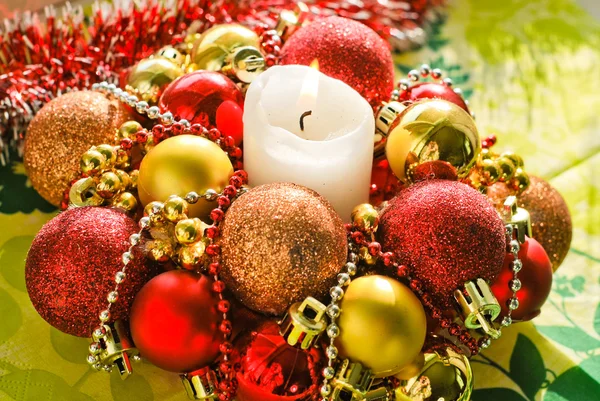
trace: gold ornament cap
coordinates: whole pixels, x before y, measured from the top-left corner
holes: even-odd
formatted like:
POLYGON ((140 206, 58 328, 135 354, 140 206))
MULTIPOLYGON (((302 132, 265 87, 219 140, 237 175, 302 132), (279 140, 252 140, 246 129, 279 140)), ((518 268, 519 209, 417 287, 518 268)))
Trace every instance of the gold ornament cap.
POLYGON ((294 346, 298 345, 303 349, 307 349, 314 345, 322 332, 326 329, 327 321, 325 316, 326 308, 324 304, 312 297, 308 297, 302 302, 293 304, 284 318, 279 322, 280 328, 280 334, 287 340, 288 344, 294 346))
POLYGON ((373 382, 371 370, 356 362, 352 362, 348 359, 344 359, 339 364, 334 377, 331 382, 332 390, 330 395, 327 401, 363 401, 373 382))
POLYGON ((123 380, 133 373, 130 357, 138 354, 138 350, 134 347, 132 342, 128 335, 125 324, 120 320, 115 321, 117 322, 102 325, 103 330, 101 335, 97 335, 95 330, 91 338, 100 345, 101 349, 99 356, 100 362, 105 365, 116 365, 120 375, 123 380))
POLYGON ((376 123, 376 130, 374 140, 374 157, 376 158, 384 154, 387 138, 389 134, 397 124, 397 118, 408 106, 396 101, 391 101, 384 104, 377 112, 375 121, 376 123))
POLYGON ((217 377, 215 372, 210 369, 206 368, 199 371, 180 375, 181 380, 189 399, 194 400, 216 401, 219 398, 216 392, 217 386, 217 377))
POLYGON ((275 29, 277 33, 283 40, 287 40, 294 32, 302 26, 307 17, 311 13, 309 8, 304 2, 297 2, 295 10, 283 10, 280 14, 275 29))
POLYGON ((531 218, 529 212, 525 209, 517 206, 517 198, 514 196, 510 196, 504 201, 502 212, 502 217, 505 223, 511 225, 513 228, 513 235, 516 235, 517 240, 522 244, 525 242, 525 236, 532 238, 532 231, 531 218))
POLYGON ((475 163, 481 150, 481 144, 478 132, 472 117, 460 107, 450 102, 439 99, 426 99, 414 103, 406 108, 397 118, 389 132, 385 147, 385 152, 391 168, 395 175, 404 183, 412 183, 412 175, 419 166, 441 162, 455 170, 458 179, 466 177, 475 163))
POLYGON ((500 337, 500 332, 494 328, 493 322, 499 315, 501 311, 501 307, 484 279, 478 278, 475 282, 471 281, 467 281, 464 285, 464 289, 467 294, 467 296, 460 290, 455 290, 454 297, 460 307, 461 312, 465 322, 465 326, 470 329, 476 329, 480 328, 493 338, 496 339, 500 337))
POLYGON ((451 348, 447 348, 445 354, 433 353, 425 354, 425 363, 420 373, 408 380, 401 381, 400 386, 396 389, 395 396, 395 401, 415 401, 432 400, 459 401, 469 401, 473 390, 473 373, 468 358, 464 355, 457 353, 451 348))
POLYGON ((221 72, 233 79, 245 83, 251 83, 258 75, 264 71, 266 66, 264 58, 262 54, 257 48, 250 46, 238 47, 226 57, 225 65, 222 67, 221 72))
POLYGON ((105 200, 96 191, 96 184, 93 178, 87 177, 79 180, 72 185, 69 192, 69 200, 71 204, 77 207, 92 206, 99 206, 103 204, 105 200))

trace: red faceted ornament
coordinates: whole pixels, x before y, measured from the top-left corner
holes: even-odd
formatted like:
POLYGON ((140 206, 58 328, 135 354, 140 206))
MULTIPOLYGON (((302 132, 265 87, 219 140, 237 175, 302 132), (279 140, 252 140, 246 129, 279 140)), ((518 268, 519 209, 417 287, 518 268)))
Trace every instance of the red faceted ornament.
POLYGON ((417 101, 423 99, 440 99, 448 101, 457 105, 463 109, 468 113, 470 112, 467 105, 462 96, 454 92, 454 90, 450 87, 441 83, 429 82, 421 82, 423 83, 418 83, 401 92, 399 96, 399 101, 417 101))
POLYGON ((131 311, 130 326, 132 337, 137 348, 146 359, 161 369, 176 372, 188 372, 202 368, 213 362, 219 353, 219 345, 223 340, 223 334, 218 330, 223 315, 217 310, 219 299, 217 295, 212 289, 212 280, 201 274, 180 270, 173 270, 159 275, 146 284, 136 297, 131 311))
POLYGON ((321 372, 323 357, 320 349, 312 347, 306 350, 290 346, 287 342, 279 333, 279 327, 274 321, 267 321, 254 331, 236 341, 232 358, 240 367, 237 373, 238 387, 236 397, 237 401, 291 401, 310 400, 318 394, 318 388, 321 378, 321 372))
MULTIPOLYGON (((129 247, 129 237, 139 230, 136 222, 123 213, 114 209, 97 207, 71 208, 55 217, 43 226, 35 238, 28 253, 25 270, 25 277, 28 294, 35 309, 52 326, 65 333, 82 337, 89 337, 93 328, 99 325, 99 313, 107 307, 106 295, 115 288, 114 274, 123 268, 122 255, 129 247)), ((144 284, 160 271, 158 266, 147 261, 136 247, 133 260, 129 263, 126 282, 118 288, 118 301, 111 307, 111 321, 128 318, 130 307, 136 294, 144 284)))
POLYGON ((325 74, 343 81, 352 87, 371 103, 373 107, 379 106, 381 101, 388 100, 394 87, 394 68, 389 45, 371 29, 357 21, 340 17, 328 17, 311 23, 300 29, 289 38, 282 49, 282 55, 281 64, 287 65, 291 64, 310 65, 315 67, 325 74))
POLYGON ((169 85, 159 100, 159 107, 162 112, 170 111, 174 115, 176 120, 185 119, 192 123, 197 123, 214 128, 217 124, 217 116, 221 107, 226 109, 220 112, 227 114, 233 121, 228 124, 234 127, 239 127, 242 123, 242 114, 238 110, 234 113, 230 113, 232 108, 228 101, 232 102, 243 110, 243 94, 234 82, 221 73, 208 71, 195 71, 180 77, 169 85))
POLYGON ((433 302, 440 307, 449 308, 452 304, 454 290, 462 287, 466 281, 481 278, 491 282, 498 276, 504 260, 506 243, 504 224, 485 196, 466 185, 456 181, 440 180, 427 180, 413 185, 403 190, 391 201, 380 218, 378 237, 384 251, 392 251, 398 256, 398 262, 411 268, 413 279, 421 280, 424 290, 431 294, 433 302))
MULTIPOLYGON (((518 273, 518 279, 520 283, 520 288, 516 294, 519 301, 519 307, 512 312, 512 320, 517 321, 527 321, 536 317, 540 314, 542 306, 551 292, 553 271, 551 261, 542 246, 534 238, 526 238, 525 243, 521 245, 518 255, 522 263, 522 268, 518 273)), ((505 258, 503 268, 491 287, 492 291, 502 307, 502 316, 506 316, 508 312, 507 302, 512 298, 513 292, 510 286, 514 285, 513 278, 512 262, 514 261, 512 254, 508 253, 505 258)))

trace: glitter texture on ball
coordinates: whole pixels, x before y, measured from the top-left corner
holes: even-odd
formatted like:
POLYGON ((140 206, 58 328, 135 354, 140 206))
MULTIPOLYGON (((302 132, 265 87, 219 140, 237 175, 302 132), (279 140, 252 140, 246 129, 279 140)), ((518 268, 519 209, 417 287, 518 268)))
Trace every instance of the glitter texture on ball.
MULTIPOLYGON (((122 255, 129 247, 129 236, 139 231, 137 223, 123 213, 114 209, 95 207, 71 208, 60 214, 45 224, 35 238, 28 253, 25 270, 27 290, 33 305, 42 318, 59 330, 68 334, 83 337, 89 337, 92 329, 99 324, 98 313, 107 307, 107 294, 115 288, 114 274, 123 268, 122 255)), ((147 262, 139 251, 134 250, 134 259, 128 265, 126 280, 119 286, 117 302, 111 306, 111 320, 127 319, 134 296, 145 283, 159 272, 158 266, 147 262)))
POLYGON ((282 48, 282 55, 281 64, 286 65, 292 64, 311 65, 319 69, 322 73, 341 80, 351 86, 371 103, 374 107, 379 106, 381 101, 388 100, 394 86, 394 67, 388 44, 372 30, 359 22, 341 17, 328 17, 314 22, 302 28, 292 35, 282 48))
POLYGON ((503 264, 506 243, 503 223, 496 211, 482 194, 462 183, 444 180, 430 180, 413 185, 402 191, 390 203, 381 216, 378 236, 384 250, 395 252, 401 264, 407 265, 412 269, 414 278, 421 280, 436 302, 442 307, 450 307, 452 303, 452 294, 454 290, 460 288, 466 281, 481 278, 491 282, 497 277, 503 264))
POLYGON ((107 143, 114 144, 116 131, 120 125, 129 119, 130 115, 126 108, 116 99, 110 99, 106 96, 97 92, 87 91, 75 91, 60 96, 47 103, 37 114, 28 127, 24 148, 24 166, 34 189, 46 200, 56 206, 60 204, 64 191, 72 180, 77 177, 81 155, 92 146, 107 143))
POLYGON ((309 296, 322 298, 333 283, 337 274, 346 261, 347 246, 346 233, 341 219, 325 199, 310 189, 292 183, 273 183, 254 188, 234 202, 228 211, 221 226, 222 278, 233 293, 246 307, 266 314, 282 315, 292 303, 300 301, 309 296))

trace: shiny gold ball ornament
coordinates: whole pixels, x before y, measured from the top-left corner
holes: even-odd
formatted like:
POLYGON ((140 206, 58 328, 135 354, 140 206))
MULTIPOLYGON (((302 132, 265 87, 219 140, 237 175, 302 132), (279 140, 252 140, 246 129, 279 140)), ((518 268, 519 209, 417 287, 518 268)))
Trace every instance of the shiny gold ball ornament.
POLYGON ((220 241, 222 262, 221 278, 236 297, 249 309, 271 315, 283 315, 293 303, 301 301, 310 295, 323 301, 329 289, 336 281, 336 276, 346 263, 347 247, 346 232, 342 221, 327 200, 312 190, 292 183, 273 183, 253 188, 232 203, 221 225, 220 241))
POLYGON ((164 204, 163 209, 163 216, 168 220, 172 222, 176 222, 183 219, 187 218, 188 209, 189 205, 182 197, 176 195, 172 195, 164 204))
POLYGON ((183 75, 184 71, 182 67, 182 62, 184 58, 176 49, 169 47, 160 50, 150 57, 140 60, 132 69, 129 73, 127 80, 126 90, 130 91, 143 100, 151 104, 156 104, 166 86, 179 77, 183 75))
POLYGON ((379 221, 379 214, 375 208, 375 207, 370 204, 367 203, 356 206, 352 211, 351 216, 354 225, 358 228, 366 231, 375 232, 377 229, 379 221))
POLYGON ((476 126, 471 116, 459 106, 441 99, 425 99, 409 106, 400 113, 390 125, 386 146, 386 154, 392 170, 397 177, 404 183, 412 182, 412 175, 418 167, 421 171, 429 165, 435 170, 434 166, 441 162, 456 170, 456 175, 460 178, 466 177, 476 161, 481 148, 480 140, 476 126))
MULTIPOLYGON (((201 194, 210 189, 220 192, 227 185, 229 177, 233 174, 233 167, 226 153, 217 145, 206 138, 190 135, 181 135, 172 137, 161 142, 152 149, 143 159, 139 171, 139 176, 137 181, 139 198, 144 206, 154 201, 163 201, 173 194, 182 197, 192 191, 201 194)), ((188 217, 206 217, 215 206, 215 202, 200 199, 197 203, 188 206, 188 217)))
POLYGON ((241 47, 251 46, 257 49, 260 47, 260 40, 257 34, 252 30, 239 24, 219 24, 203 32, 195 41, 191 53, 191 60, 195 69, 213 71, 219 71, 223 66, 228 55, 235 49, 241 47))
POLYGON ((29 126, 24 145, 24 166, 34 188, 41 196, 57 207, 63 198, 63 191, 69 187, 69 183, 78 176, 81 156, 94 145, 105 143, 113 143, 117 128, 130 117, 128 111, 117 101, 97 92, 87 91, 74 91, 62 95, 48 102, 36 115, 29 126))
POLYGON ((177 241, 181 244, 191 244, 197 241, 203 236, 204 229, 209 226, 196 217, 191 219, 185 219, 178 221, 175 227, 175 234, 177 241))
POLYGON ((497 157, 496 162, 500 168, 501 173, 499 177, 498 181, 502 182, 506 182, 510 181, 513 177, 515 173, 516 169, 515 165, 511 159, 507 157, 502 156, 498 158, 497 157))
POLYGON ((340 334, 335 343, 339 350, 340 356, 362 364, 371 369, 375 377, 384 377, 397 374, 417 358, 425 341, 426 329, 426 317, 421 303, 409 288, 394 279, 378 275, 369 275, 353 280, 347 288, 340 305, 342 311, 338 320, 340 334))

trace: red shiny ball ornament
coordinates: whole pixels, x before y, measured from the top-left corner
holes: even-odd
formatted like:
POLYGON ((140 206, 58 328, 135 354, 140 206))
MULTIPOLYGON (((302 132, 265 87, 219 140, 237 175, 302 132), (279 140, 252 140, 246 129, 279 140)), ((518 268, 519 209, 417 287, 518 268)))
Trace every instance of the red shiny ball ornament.
MULTIPOLYGON (((81 337, 89 337, 93 328, 99 325, 99 313, 107 307, 106 295, 115 288, 114 276, 123 267, 122 254, 129 249, 129 236, 139 231, 137 223, 123 213, 113 209, 97 207, 70 208, 55 217, 44 225, 35 238, 28 253, 25 270, 26 285, 29 296, 34 307, 44 320, 62 332, 81 337)), ((111 321, 128 318, 130 307, 136 294, 148 280, 159 272, 158 266, 145 260, 144 256, 135 248, 133 261, 129 262, 126 282, 120 286, 118 300, 111 308, 111 321)))
POLYGON ((218 107, 216 114, 216 126, 220 131, 223 136, 230 136, 234 139, 236 147, 241 144, 243 137, 243 121, 242 123, 243 109, 239 104, 231 100, 226 100, 218 107))
POLYGON ((504 260, 506 243, 504 224, 485 196, 466 185, 455 181, 439 180, 428 180, 413 185, 403 190, 391 201, 380 218, 378 237, 384 251, 391 251, 395 253, 399 263, 410 267, 412 271, 412 278, 420 280, 424 290, 430 293, 437 306, 450 308, 454 290, 462 287, 466 281, 481 278, 491 282, 498 276, 504 260))
POLYGON ((221 107, 225 108, 221 113, 229 114, 232 121, 228 124, 234 127, 239 127, 242 123, 242 112, 229 113, 232 108, 228 101, 232 102, 243 110, 243 94, 234 82, 221 73, 208 71, 195 71, 180 77, 169 85, 159 100, 159 107, 162 112, 170 111, 175 116, 176 120, 185 119, 192 123, 198 123, 213 127, 217 125, 217 116, 221 107))
POLYGON ((212 289, 213 281, 202 274, 180 270, 173 270, 159 275, 147 283, 137 295, 131 309, 130 328, 134 343, 144 357, 159 368, 174 372, 188 372, 202 368, 213 362, 219 354, 219 345, 224 340, 219 328, 223 315, 216 309, 220 299, 212 289))
MULTIPOLYGON (((518 255, 522 263, 522 268, 517 275, 522 287, 516 294, 519 301, 519 307, 512 312, 512 320, 517 321, 529 321, 540 314, 542 306, 551 292, 553 271, 551 262, 543 247, 534 238, 526 238, 525 243, 521 245, 518 255)), ((502 307, 502 316, 506 316, 508 312, 507 301, 512 298, 513 293, 510 287, 513 279, 512 263, 514 259, 512 254, 508 253, 505 258, 503 267, 498 277, 490 288, 502 307)))
POLYGON ((424 82, 420 83, 417 83, 406 90, 401 92, 399 96, 399 101, 417 101, 423 99, 440 99, 448 101, 457 105, 463 109, 468 113, 470 113, 467 105, 462 96, 454 92, 452 88, 444 84, 432 82, 424 82))
POLYGON ((373 164, 371 179, 371 187, 369 201, 373 206, 379 206, 383 201, 392 199, 401 188, 402 185, 390 168, 387 159, 383 159, 379 160, 375 160, 373 164))
POLYGON ((233 361, 240 366, 236 375, 238 386, 236 397, 237 401, 292 401, 309 400, 317 396, 321 377, 322 362, 324 358, 320 349, 315 347, 305 350, 290 346, 287 342, 279 333, 279 327, 274 321, 267 321, 255 330, 242 337, 234 344, 233 361))
POLYGON ((375 107, 380 105, 381 101, 388 100, 394 87, 394 67, 390 49, 387 43, 371 29, 357 21, 340 17, 327 17, 313 22, 294 33, 286 42, 281 51, 281 64, 285 65, 294 64, 318 66, 319 70, 324 74, 343 81, 356 90, 375 107))

